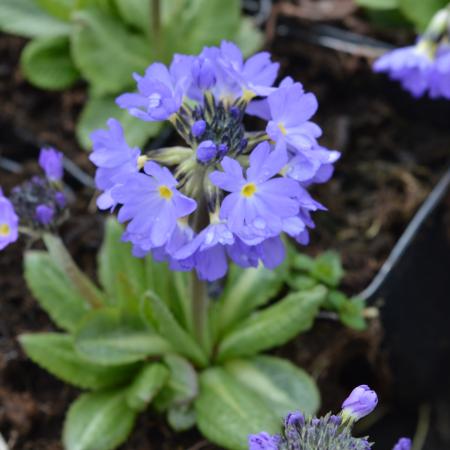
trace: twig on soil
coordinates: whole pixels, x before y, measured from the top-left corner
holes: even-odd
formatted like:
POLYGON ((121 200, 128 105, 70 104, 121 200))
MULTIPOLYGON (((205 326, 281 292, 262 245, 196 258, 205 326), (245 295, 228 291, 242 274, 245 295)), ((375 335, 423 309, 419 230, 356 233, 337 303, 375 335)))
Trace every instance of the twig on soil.
POLYGON ((427 403, 420 405, 418 412, 418 419, 416 431, 414 436, 412 450, 422 450, 426 440, 428 433, 430 425, 431 412, 431 408, 430 404, 427 403))
POLYGON ((5 440, 4 439, 1 433, 0 434, 0 450, 8 450, 8 447, 5 440))
POLYGON ((14 161, 7 158, 1 157, 0 158, 0 168, 1 168, 12 173, 18 174, 22 172, 23 170, 22 166, 18 163, 14 161))
POLYGON ((64 157, 63 165, 65 170, 82 184, 88 187, 95 189, 95 182, 93 178, 82 170, 73 162, 65 156, 64 157))

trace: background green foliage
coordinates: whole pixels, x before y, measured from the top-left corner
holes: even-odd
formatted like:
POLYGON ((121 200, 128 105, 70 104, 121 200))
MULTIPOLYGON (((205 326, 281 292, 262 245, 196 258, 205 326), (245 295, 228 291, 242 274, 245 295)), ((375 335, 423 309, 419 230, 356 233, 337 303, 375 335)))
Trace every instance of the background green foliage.
POLYGON ((89 136, 92 130, 104 126, 107 119, 113 117, 120 119, 130 146, 143 145, 148 138, 158 133, 160 125, 134 120, 116 106, 114 100, 120 93, 134 89, 133 72, 143 73, 148 65, 158 59, 168 64, 175 52, 193 54, 197 53, 206 45, 218 45, 222 39, 234 40, 248 56, 262 45, 262 35, 247 18, 241 17, 240 0, 160 0, 161 10, 161 27, 159 39, 155 43, 155 35, 152 30, 151 0, 0 0, 0 30, 33 39, 26 46, 22 54, 22 66, 24 74, 31 83, 40 88, 52 90, 66 89, 82 78, 89 84, 89 98, 78 121, 77 136, 82 146, 86 148, 90 146, 89 136))
POLYGON ((402 17, 414 25, 418 32, 422 32, 426 27, 433 16, 439 9, 443 8, 449 3, 448 0, 356 0, 356 3, 367 8, 374 13, 374 18, 380 22, 389 25, 400 22, 402 17))

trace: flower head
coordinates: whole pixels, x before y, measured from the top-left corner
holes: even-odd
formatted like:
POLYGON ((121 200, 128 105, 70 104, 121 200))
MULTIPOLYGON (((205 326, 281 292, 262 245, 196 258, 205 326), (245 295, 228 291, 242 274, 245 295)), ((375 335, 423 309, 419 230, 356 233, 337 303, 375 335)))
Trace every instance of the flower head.
POLYGON ((411 439, 403 437, 404 438, 400 438, 399 440, 393 448, 393 450, 411 450, 412 444, 411 439))
POLYGON ((39 164, 44 171, 46 176, 48 180, 54 182, 58 182, 62 179, 63 175, 63 155, 59 152, 52 148, 44 148, 40 150, 39 160, 39 164))
POLYGON ((429 94, 431 98, 443 98, 450 99, 450 45, 442 45, 436 53, 436 59, 431 69, 429 77, 429 94))
POLYGON ((109 130, 99 130, 92 135, 94 150, 90 157, 97 167, 96 182, 101 194, 97 202, 101 209, 118 207, 118 219, 127 224, 123 239, 132 242, 134 256, 142 256, 150 252, 157 261, 166 261, 173 270, 195 270, 201 279, 213 281, 226 275, 229 259, 244 267, 254 267, 262 262, 267 268, 274 268, 284 260, 285 252, 281 234, 286 233, 305 245, 309 241, 308 229, 315 227, 310 213, 325 209, 305 191, 312 184, 328 181, 340 153, 322 148, 316 141, 322 130, 310 120, 317 108, 317 101, 313 94, 305 93, 301 84, 285 77, 279 87, 273 86, 279 69, 267 52, 259 53, 245 60, 239 48, 225 40, 219 47, 205 47, 199 55, 175 55, 169 68, 160 63, 151 64, 143 76, 135 75, 138 93, 126 93, 118 98, 117 103, 132 115, 144 121, 168 120, 187 145, 153 150, 143 154, 127 145, 120 125, 114 118, 108 121, 109 130), (247 131, 243 118, 253 111, 269 123, 260 131, 247 131))
POLYGON ((354 389, 343 403, 342 406, 342 415, 345 419, 349 419, 353 421, 356 421, 370 414, 375 408, 378 402, 378 398, 376 392, 372 390, 366 385, 360 385, 354 389))
POLYGON ((278 450, 280 441, 281 440, 279 436, 272 436, 265 432, 260 433, 255 435, 250 435, 248 439, 249 450, 278 450))
POLYGON ((55 212, 54 207, 43 204, 41 204, 36 207, 36 220, 41 224, 45 226, 49 225, 53 220, 54 218, 55 212))
POLYGON ((18 238, 18 224, 19 220, 17 215, 14 210, 12 203, 5 197, 0 188, 0 250, 4 249, 8 244, 15 242, 18 238))

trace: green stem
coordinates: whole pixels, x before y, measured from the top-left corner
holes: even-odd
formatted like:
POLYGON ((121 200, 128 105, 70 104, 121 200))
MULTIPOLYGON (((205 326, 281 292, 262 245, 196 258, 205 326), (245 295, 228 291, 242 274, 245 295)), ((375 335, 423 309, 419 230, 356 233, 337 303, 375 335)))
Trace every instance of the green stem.
POLYGON ((161 29, 161 15, 160 0, 150 0, 151 4, 151 33, 153 40, 153 44, 155 51, 155 59, 159 61, 162 57, 162 52, 161 29))
POLYGON ((92 308, 98 308, 102 306, 103 302, 103 298, 101 292, 83 272, 78 267, 65 246, 60 237, 49 233, 44 233, 43 240, 52 258, 68 277, 73 285, 78 291, 81 296, 89 303, 92 308))
POLYGON ((198 279, 196 272, 192 270, 191 275, 191 289, 192 309, 192 313, 194 326, 194 330, 197 340, 205 350, 209 351, 209 326, 208 319, 209 299, 207 293, 207 288, 205 283, 198 279))

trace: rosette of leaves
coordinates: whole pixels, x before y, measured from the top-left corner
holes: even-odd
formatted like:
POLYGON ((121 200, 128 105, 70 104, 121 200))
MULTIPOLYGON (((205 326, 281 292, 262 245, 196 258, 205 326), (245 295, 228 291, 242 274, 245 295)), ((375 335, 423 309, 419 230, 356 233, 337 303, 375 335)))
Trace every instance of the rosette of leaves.
POLYGON ((281 294, 286 266, 272 272, 262 268, 244 270, 233 267, 217 299, 210 304, 208 338, 200 344, 195 337, 188 273, 171 272, 165 264, 153 262, 151 258, 139 259, 132 257, 128 243, 121 242, 122 227, 112 219, 106 222, 105 239, 98 258, 98 277, 102 287, 98 288, 81 272, 76 272, 77 284, 72 284, 75 275, 64 272, 65 265, 57 262, 52 248, 58 248, 48 236, 46 243, 51 252, 27 251, 25 258, 25 277, 29 288, 61 332, 23 334, 20 339, 23 348, 34 362, 65 382, 86 390, 72 405, 68 411, 63 432, 63 442, 67 450, 106 450, 115 448, 127 439, 138 415, 152 409, 165 415, 174 430, 184 430, 196 425, 205 436, 222 447, 235 450, 247 449, 247 435, 264 430, 273 433, 279 433, 283 417, 289 412, 300 409, 306 414, 315 414, 319 405, 319 394, 313 379, 304 371, 288 361, 262 353, 283 344, 310 328, 327 292, 323 286, 316 286, 285 295, 281 294), (87 292, 96 299, 88 303, 82 292, 87 292))
POLYGON ((445 7, 449 3, 448 0, 356 0, 356 3, 367 9, 374 20, 388 26, 402 24, 412 24, 418 32, 424 31, 431 19, 438 10, 445 7))
POLYGON ((77 136, 80 143, 85 149, 91 146, 89 135, 93 130, 103 126, 107 119, 113 117, 118 118, 124 127, 128 142, 132 146, 140 146, 160 131, 160 124, 135 121, 126 112, 116 107, 114 100, 119 93, 132 90, 135 83, 131 76, 133 72, 143 73, 154 60, 169 62, 175 52, 191 54, 197 53, 206 45, 217 45, 223 39, 231 39, 239 45, 245 54, 250 54, 259 48, 262 42, 262 36, 249 19, 241 16, 240 0, 153 0, 159 4, 159 31, 154 33, 152 0, 3 0, 0 3, 0 31, 26 37, 31 39, 22 52, 21 63, 24 75, 32 84, 43 89, 56 90, 66 89, 81 79, 88 83, 89 97, 80 115, 77 127, 77 136))
POLYGON ((325 301, 321 304, 322 309, 335 313, 341 322, 348 327, 358 330, 364 330, 367 325, 364 316, 365 302, 363 298, 357 297, 350 297, 340 290, 339 287, 345 274, 339 254, 334 251, 327 251, 320 254, 315 258, 297 252, 290 247, 288 261, 289 269, 286 276, 287 283, 294 292, 299 292, 319 286, 323 287, 326 291, 326 296, 325 301))

